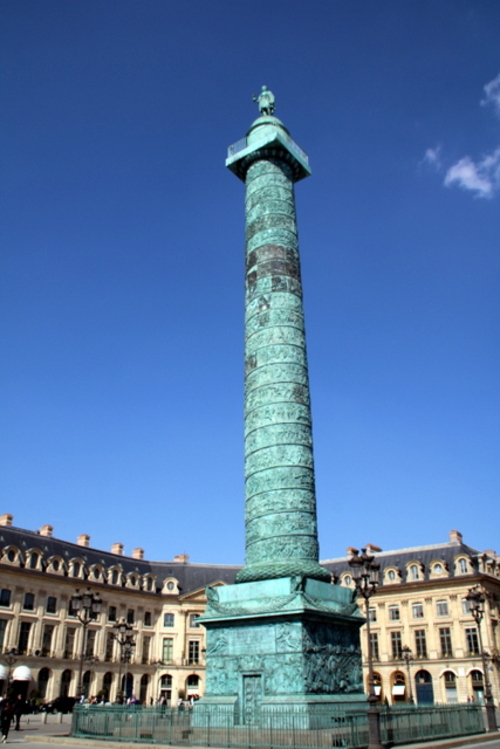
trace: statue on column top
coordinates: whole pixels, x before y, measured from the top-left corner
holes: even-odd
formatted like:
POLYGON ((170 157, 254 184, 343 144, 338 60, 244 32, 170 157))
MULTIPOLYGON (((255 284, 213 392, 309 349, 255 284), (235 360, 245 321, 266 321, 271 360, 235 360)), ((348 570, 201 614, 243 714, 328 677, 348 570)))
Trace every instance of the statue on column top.
POLYGON ((253 101, 258 103, 259 109, 262 116, 266 115, 271 116, 274 114, 275 106, 275 99, 274 94, 266 87, 268 86, 263 85, 262 90, 259 96, 253 95, 253 101))

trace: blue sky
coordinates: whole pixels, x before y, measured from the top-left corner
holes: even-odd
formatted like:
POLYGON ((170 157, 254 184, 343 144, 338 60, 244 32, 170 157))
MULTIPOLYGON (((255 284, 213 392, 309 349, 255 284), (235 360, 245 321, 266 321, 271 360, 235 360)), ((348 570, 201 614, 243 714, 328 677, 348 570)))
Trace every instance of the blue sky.
POLYGON ((4 0, 0 3, 2 131, 1 312, 1 512, 13 512, 17 526, 34 529, 52 523, 56 536, 72 540, 85 531, 98 549, 124 542, 126 553, 141 545, 150 559, 167 559, 186 551, 197 562, 241 563, 244 557, 243 415, 244 187, 224 166, 227 146, 243 137, 258 112, 250 97, 266 83, 276 94, 276 112, 310 158, 313 175, 296 186, 312 396, 321 558, 341 556, 348 545, 377 544, 385 549, 445 541, 452 527, 461 530, 467 542, 482 549, 498 547, 499 496, 500 72, 498 0, 337 0, 244 2, 187 0, 4 0))

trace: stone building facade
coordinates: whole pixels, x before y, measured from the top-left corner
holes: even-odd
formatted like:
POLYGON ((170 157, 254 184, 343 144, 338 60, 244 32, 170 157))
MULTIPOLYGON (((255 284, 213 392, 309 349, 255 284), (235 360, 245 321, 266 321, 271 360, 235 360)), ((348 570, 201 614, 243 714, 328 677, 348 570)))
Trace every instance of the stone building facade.
POLYGON ((43 700, 49 701, 61 696, 77 696, 80 662, 83 647, 83 691, 87 696, 103 694, 113 702, 121 690, 128 696, 134 695, 147 705, 163 696, 172 704, 179 698, 204 692, 205 629, 197 622, 206 605, 205 587, 209 585, 225 584, 233 581, 238 567, 189 564, 187 555, 180 555, 171 562, 146 562, 142 549, 135 549, 130 556, 124 556, 122 544, 114 544, 110 553, 93 549, 88 535, 82 533, 76 544, 54 538, 52 526, 46 525, 37 532, 14 528, 12 515, 4 514, 0 520, 0 654, 15 648, 15 660, 8 675, 8 661, 0 656, 4 666, 0 675, 0 689, 5 693, 7 677, 15 677, 19 666, 28 667, 31 680, 15 686, 29 694, 35 689, 43 700), (70 600, 77 590, 83 592, 89 588, 103 600, 101 613, 88 625, 85 642, 82 642, 83 627, 71 608, 70 600), (129 662, 120 665, 120 649, 113 635, 115 625, 123 619, 132 625, 135 643, 129 662))
MULTIPOLYGON (((369 602, 370 621, 376 688, 381 699, 392 704, 413 698, 417 702, 451 703, 482 700, 484 692, 484 676, 477 627, 464 598, 472 587, 478 585, 486 596, 484 617, 480 625, 484 651, 488 653, 488 674, 496 705, 500 703, 500 559, 493 550, 481 552, 463 543, 462 534, 452 530, 448 543, 410 548, 384 552, 376 546, 368 546, 368 552, 373 554, 380 565, 380 586, 369 602), (404 646, 411 650, 411 659, 407 663, 403 657, 404 646)), ((348 549, 347 557, 322 563, 332 571, 336 582, 354 588, 348 558, 353 549, 348 549)), ((361 631, 366 690, 368 686, 366 625, 361 631)))
MULTIPOLYGON (((171 704, 188 695, 205 694, 205 630, 197 621, 206 606, 205 587, 232 584, 240 566, 190 564, 187 555, 180 555, 170 562, 145 561, 143 549, 135 549, 130 557, 124 554, 122 544, 114 544, 110 553, 91 548, 89 536, 82 534, 75 544, 55 538, 49 525, 35 532, 13 527, 11 514, 0 515, 0 654, 16 648, 15 661, 11 665, 0 655, 0 690, 5 693, 8 675, 15 678, 18 667, 31 679, 15 684, 30 695, 35 689, 43 700, 77 695, 83 628, 70 606, 71 596, 88 588, 103 601, 101 613, 89 624, 83 650, 83 690, 88 696, 102 694, 114 702, 120 689, 147 704, 163 696, 171 704), (135 645, 129 663, 119 664, 119 646, 112 636, 116 623, 124 619, 133 627, 135 645)), ((485 615, 481 625, 484 649, 489 653, 488 672, 496 705, 500 699, 500 558, 492 551, 481 552, 465 544, 458 531, 451 531, 449 543, 384 552, 374 546, 367 546, 381 564, 381 585, 369 603, 377 689, 381 699, 393 703, 409 700, 441 703, 482 699, 484 680, 476 625, 463 603, 468 590, 477 584, 486 594, 485 615), (409 646, 413 654, 409 666, 402 657, 402 647, 409 646)), ((321 562, 332 573, 332 582, 354 588, 347 557, 321 562)), ((365 681, 367 687, 365 626, 361 631, 365 681)))

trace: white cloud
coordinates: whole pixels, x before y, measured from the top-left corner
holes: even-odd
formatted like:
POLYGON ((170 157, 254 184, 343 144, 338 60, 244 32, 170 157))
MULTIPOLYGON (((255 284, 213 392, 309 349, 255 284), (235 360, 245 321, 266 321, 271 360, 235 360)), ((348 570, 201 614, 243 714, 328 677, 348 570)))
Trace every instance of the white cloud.
POLYGON ((465 190, 470 190, 476 193, 476 197, 481 197, 488 198, 492 197, 494 186, 494 181, 488 169, 484 167, 484 161, 476 164, 467 156, 460 160, 447 171, 444 182, 445 186, 449 187, 456 183, 465 190))
POLYGON ((441 168, 441 146, 437 146, 436 148, 428 148, 426 151, 422 162, 434 167, 438 172, 441 168))
MULTIPOLYGON (((463 189, 474 193, 475 197, 486 198, 491 198, 500 187, 500 145, 492 153, 485 155, 480 161, 475 161, 468 156, 463 157, 447 170, 444 181, 446 187, 458 186, 463 189)), ((493 104, 496 112, 500 118, 500 74, 484 86, 485 98, 481 101, 481 105, 493 104)), ((440 148, 435 149, 428 148, 424 158, 425 162, 435 166, 438 171, 441 167, 440 148)))
POLYGON ((486 105, 492 103, 496 110, 497 115, 500 117, 500 72, 497 77, 484 86, 484 90, 486 95, 485 98, 481 102, 482 105, 486 105))

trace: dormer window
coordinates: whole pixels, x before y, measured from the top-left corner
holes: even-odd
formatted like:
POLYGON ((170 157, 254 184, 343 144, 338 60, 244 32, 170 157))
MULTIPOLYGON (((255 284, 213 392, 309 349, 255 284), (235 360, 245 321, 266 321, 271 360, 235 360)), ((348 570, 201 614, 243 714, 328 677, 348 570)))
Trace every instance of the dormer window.
POLYGON ((417 564, 412 564, 410 567, 410 576, 411 580, 418 580, 419 578, 419 569, 417 564))
POLYGON ((462 558, 458 560, 459 570, 460 574, 465 574, 469 572, 467 560, 464 558, 462 558))

